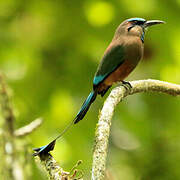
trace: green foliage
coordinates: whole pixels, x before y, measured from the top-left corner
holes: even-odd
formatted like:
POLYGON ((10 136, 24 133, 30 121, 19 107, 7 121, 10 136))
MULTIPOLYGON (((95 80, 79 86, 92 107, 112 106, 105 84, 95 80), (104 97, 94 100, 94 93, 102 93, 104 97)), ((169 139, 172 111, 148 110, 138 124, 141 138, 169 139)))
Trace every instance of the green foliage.
MULTIPOLYGON (((0 69, 4 72, 13 91, 13 102, 17 119, 16 128, 23 126, 38 117, 44 117, 44 124, 30 136, 32 147, 38 147, 46 144, 56 137, 75 116, 92 87, 93 76, 105 49, 110 41, 117 26, 125 19, 138 16, 143 18, 165 20, 167 24, 153 27, 146 33, 145 44, 145 56, 134 72, 130 76, 128 80, 153 78, 176 83, 180 83, 180 43, 179 32, 180 26, 179 21, 180 1, 146 0, 132 1, 122 0, 102 1, 78 0, 74 1, 40 0, 36 1, 10 0, 0 0, 0 69)), ((142 94, 130 96, 118 106, 114 116, 107 164, 109 173, 113 176, 128 180, 143 179, 163 180, 180 179, 180 148, 179 144, 180 136, 180 120, 179 115, 180 99, 158 94, 142 94)), ((89 180, 90 178, 94 133, 99 111, 105 99, 99 97, 90 109, 85 119, 71 129, 56 145, 53 155, 63 168, 69 170, 78 159, 83 159, 82 169, 89 180)), ((33 162, 32 179, 46 178, 38 172, 37 168, 33 162)))

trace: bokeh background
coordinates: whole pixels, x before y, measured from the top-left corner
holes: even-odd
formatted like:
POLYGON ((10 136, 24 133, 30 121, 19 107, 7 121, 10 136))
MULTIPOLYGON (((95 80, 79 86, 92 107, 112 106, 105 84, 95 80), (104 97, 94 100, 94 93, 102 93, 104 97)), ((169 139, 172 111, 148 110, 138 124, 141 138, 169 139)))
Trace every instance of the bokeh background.
MULTIPOLYGON (((27 138, 31 148, 45 145, 58 135, 75 116, 83 102, 91 90, 93 76, 104 51, 112 39, 115 29, 123 20, 133 17, 140 17, 148 19, 157 19, 166 21, 166 24, 152 27, 146 32, 145 45, 145 56, 133 73, 129 76, 128 80, 152 78, 180 84, 180 25, 179 21, 180 15, 180 0, 136 0, 114 0, 110 1, 80 0, 30 0, 0 0, 0 70, 6 75, 6 79, 12 91, 13 106, 16 117, 16 128, 20 127, 29 123, 37 117, 44 117, 43 125, 27 138)), ((117 106, 113 119, 109 147, 107 168, 110 179, 134 180, 139 179, 146 180, 150 179, 157 180, 180 180, 180 117, 179 119, 180 99, 165 95, 153 93, 131 95, 117 106)), ((95 127, 98 119, 98 114, 108 94, 103 99, 99 97, 92 106, 84 120, 72 128, 56 145, 55 149, 52 153, 55 158, 65 170, 70 170, 77 160, 83 160, 81 167, 85 175, 84 179, 90 179, 95 127)), ((31 160, 30 179, 48 179, 31 160)))

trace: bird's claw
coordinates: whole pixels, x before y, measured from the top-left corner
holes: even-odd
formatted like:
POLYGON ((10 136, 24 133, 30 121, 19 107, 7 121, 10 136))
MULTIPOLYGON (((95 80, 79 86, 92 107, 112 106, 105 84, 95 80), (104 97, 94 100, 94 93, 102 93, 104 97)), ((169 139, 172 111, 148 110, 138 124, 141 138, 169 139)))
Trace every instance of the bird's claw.
POLYGON ((127 90, 130 90, 132 87, 133 86, 129 83, 131 82, 125 81, 120 81, 122 82, 122 86, 127 90))

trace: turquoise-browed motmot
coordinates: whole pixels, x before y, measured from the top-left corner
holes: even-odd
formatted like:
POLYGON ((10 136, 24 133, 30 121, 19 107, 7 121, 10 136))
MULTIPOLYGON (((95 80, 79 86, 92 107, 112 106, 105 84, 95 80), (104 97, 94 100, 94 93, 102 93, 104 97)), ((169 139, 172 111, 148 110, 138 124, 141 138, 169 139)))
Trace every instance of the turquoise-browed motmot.
POLYGON ((133 70, 137 65, 140 59, 142 58, 144 49, 144 43, 145 29, 150 26, 164 23, 163 21, 157 20, 153 20, 147 21, 142 18, 132 18, 124 21, 120 24, 116 30, 113 38, 110 44, 105 51, 105 52, 95 74, 93 82, 93 89, 83 104, 80 110, 73 121, 64 130, 57 138, 47 145, 39 148, 33 149, 36 151, 35 155, 42 153, 47 153, 54 149, 55 141, 65 133, 73 123, 75 124, 82 120, 86 114, 90 106, 95 100, 97 95, 100 94, 102 97, 112 85, 116 82, 120 81, 124 84, 129 84, 131 87, 130 83, 123 81, 133 70))
POLYGON ((89 108, 96 98, 99 93, 102 97, 112 85, 114 83, 120 81, 124 84, 130 84, 127 82, 123 81, 132 71, 137 65, 140 59, 142 58, 144 49, 144 43, 145 29, 150 26, 164 23, 163 21, 155 20, 146 21, 145 19, 141 18, 132 18, 124 21, 120 24, 116 30, 113 38, 111 42, 107 48, 97 69, 97 71, 94 77, 93 84, 93 91, 89 95, 85 101, 77 115, 74 120, 75 124, 83 119, 89 108))

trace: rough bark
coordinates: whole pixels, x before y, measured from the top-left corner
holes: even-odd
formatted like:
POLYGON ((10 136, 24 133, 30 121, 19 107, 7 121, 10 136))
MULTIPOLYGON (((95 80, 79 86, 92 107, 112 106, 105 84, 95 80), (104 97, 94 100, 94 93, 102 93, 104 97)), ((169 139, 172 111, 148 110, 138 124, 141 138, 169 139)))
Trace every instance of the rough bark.
MULTIPOLYGON (((26 169, 23 165, 22 158, 25 162, 26 161, 25 152, 27 149, 22 150, 24 148, 22 148, 20 152, 18 148, 19 147, 19 141, 17 144, 17 137, 22 137, 33 132, 42 122, 42 120, 38 120, 34 121, 28 125, 17 130, 16 131, 14 127, 15 121, 15 117, 13 112, 13 108, 11 103, 11 99, 9 95, 9 90, 6 84, 4 79, 5 79, 3 75, 0 72, 0 115, 2 115, 2 127, 0 130, 0 149, 1 159, 0 168, 1 174, 3 179, 12 180, 22 180, 27 179, 27 175, 28 173, 26 169), (25 157, 21 158, 19 155, 20 154, 25 157)), ((22 147, 28 147, 27 146, 27 142, 22 140, 20 141, 23 143, 20 143, 22 147)), ((26 165, 28 165, 27 162, 26 165)))
MULTIPOLYGON (((74 166, 70 171, 71 172, 64 171, 56 161, 50 153, 45 153, 47 154, 39 154, 38 156, 42 165, 48 174, 49 175, 49 179, 54 180, 81 180, 83 179, 83 175, 82 171, 76 169, 82 162, 81 160, 77 162, 74 166)), ((37 159, 37 156, 36 157, 37 159)))

